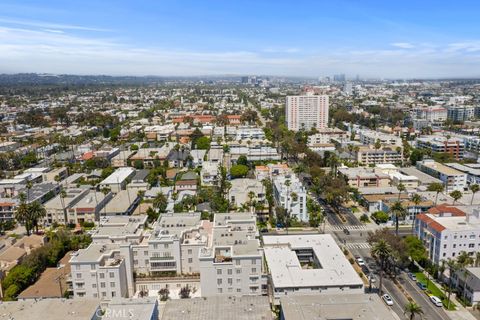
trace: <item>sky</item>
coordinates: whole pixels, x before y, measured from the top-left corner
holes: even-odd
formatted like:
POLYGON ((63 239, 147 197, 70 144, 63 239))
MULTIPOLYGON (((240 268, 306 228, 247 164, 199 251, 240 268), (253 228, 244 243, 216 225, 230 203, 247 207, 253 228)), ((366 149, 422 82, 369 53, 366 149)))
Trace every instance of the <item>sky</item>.
POLYGON ((268 75, 322 77, 344 72, 349 77, 411 78, 480 77, 480 1, 474 0, 414 0, 390 1, 356 0, 307 1, 303 0, 194 0, 137 0, 133 1, 111 0, 43 0, 39 1, 1 0, 0 5, 0 73, 35 72, 39 73, 182 76, 207 75, 268 75))

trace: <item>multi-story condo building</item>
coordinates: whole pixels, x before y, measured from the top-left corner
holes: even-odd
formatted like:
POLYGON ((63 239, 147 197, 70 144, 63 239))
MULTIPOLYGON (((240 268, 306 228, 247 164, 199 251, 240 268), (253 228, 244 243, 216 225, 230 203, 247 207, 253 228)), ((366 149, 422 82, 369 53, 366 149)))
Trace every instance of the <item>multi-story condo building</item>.
POLYGON ((258 231, 256 227, 256 220, 255 215, 242 213, 215 214, 212 236, 212 244, 201 249, 199 257, 201 290, 202 296, 233 295, 239 296, 244 295, 259 295, 266 294, 266 279, 264 276, 264 270, 263 255, 260 243, 258 239, 258 231))
POLYGON ((442 181, 444 185, 446 193, 448 193, 455 190, 464 191, 467 186, 467 174, 442 164, 430 159, 426 159, 428 160, 418 161, 416 164, 417 169, 434 177, 442 181))
POLYGON ((426 120, 429 124, 441 123, 447 120, 447 109, 440 106, 427 106, 429 107, 424 107, 414 108, 412 111, 412 118, 417 119, 426 120))
POLYGON ((66 210, 67 214, 67 219, 70 219, 68 213, 71 208, 88 194, 89 194, 90 190, 89 188, 66 188, 65 191, 65 195, 64 197, 60 194, 45 203, 46 215, 44 218, 44 225, 50 225, 55 222, 61 224, 69 223, 70 221, 65 222, 64 214, 66 210))
POLYGON ((349 186, 356 188, 375 187, 387 187, 391 185, 391 181, 389 175, 385 174, 380 170, 373 168, 362 168, 364 167, 351 168, 345 167, 347 168, 339 168, 338 171, 341 177, 345 179, 349 186))
POLYGON ((135 174, 135 170, 130 167, 119 167, 110 175, 106 178, 99 184, 100 188, 106 188, 110 189, 113 193, 117 193, 121 190, 125 190, 126 186, 129 181, 135 174))
POLYGON ((77 202, 69 207, 67 211, 67 215, 69 220, 69 223, 80 224, 84 222, 91 222, 98 221, 100 217, 100 212, 103 207, 112 199, 112 193, 110 192, 106 194, 99 192, 95 190, 89 190, 89 192, 77 202))
POLYGON ((356 160, 361 164, 365 165, 384 164, 393 164, 402 163, 403 161, 402 153, 395 150, 390 149, 392 148, 375 149, 368 147, 359 147, 356 153, 356 160))
POLYGON ((132 252, 130 244, 114 244, 92 243, 85 249, 81 249, 72 255, 70 260, 71 268, 71 278, 75 298, 96 298, 106 300, 118 297, 131 297, 134 293, 134 283, 132 263, 133 259, 132 252))
POLYGON ((244 140, 261 140, 265 139, 265 134, 262 128, 256 127, 238 127, 236 131, 236 139, 237 141, 244 140))
POLYGON ((479 154, 480 152, 480 138, 477 136, 463 136, 461 137, 465 146, 465 150, 479 154))
POLYGON ((285 175, 280 175, 273 178, 273 185, 275 202, 280 206, 287 210, 287 214, 291 217, 296 217, 300 221, 307 222, 309 218, 308 215, 306 205, 306 190, 297 176, 293 173, 285 175))
POLYGON ((451 106, 447 107, 447 115, 448 119, 454 122, 462 122, 470 120, 475 118, 475 114, 476 108, 475 106, 467 106, 463 105, 461 106, 451 106))
POLYGON ((465 147, 463 141, 457 138, 449 138, 441 136, 424 136, 416 138, 416 144, 417 148, 428 150, 437 153, 449 153, 457 160, 463 159, 465 147))
POLYGON ((265 259, 269 274, 268 281, 269 291, 273 293, 274 304, 278 305, 281 297, 317 294, 354 294, 363 293, 364 287, 363 282, 330 234, 323 235, 303 235, 263 236, 265 259))
POLYGON ((286 96, 286 119, 288 130, 298 131, 303 129, 305 130, 309 130, 313 128, 320 129, 327 127, 329 118, 329 97, 325 95, 318 95, 309 94, 302 96, 286 96))
POLYGON ((445 165, 449 167, 464 173, 467 175, 467 184, 471 185, 474 184, 480 184, 480 164, 476 163, 471 163, 473 164, 468 163, 464 164, 456 163, 446 163, 445 165))
POLYGON ((392 134, 388 134, 372 130, 367 129, 363 129, 358 131, 360 142, 365 145, 374 145, 378 141, 383 145, 389 145, 402 146, 402 139, 397 136, 392 134))
POLYGON ((417 215, 415 222, 415 234, 424 244, 427 250, 429 259, 438 265, 442 260, 454 259, 463 251, 467 252, 469 255, 473 255, 480 250, 480 228, 479 209, 474 209, 472 214, 466 214, 457 208, 444 206, 440 212, 434 208, 430 209, 428 213, 417 215))

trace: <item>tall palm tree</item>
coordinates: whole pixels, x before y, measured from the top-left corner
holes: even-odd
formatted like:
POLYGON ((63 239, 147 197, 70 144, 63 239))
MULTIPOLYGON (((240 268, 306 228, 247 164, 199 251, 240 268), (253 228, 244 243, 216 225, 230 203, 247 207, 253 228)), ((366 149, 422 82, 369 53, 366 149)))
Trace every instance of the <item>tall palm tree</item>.
POLYGON ((399 183, 397 186, 398 194, 398 201, 400 201, 401 193, 406 191, 406 188, 404 184, 403 183, 399 183))
POLYGON ((248 192, 249 203, 248 201, 250 207, 250 211, 252 211, 254 205, 253 202, 254 204, 254 199, 256 195, 255 196, 255 192, 252 191, 248 192))
POLYGON ((387 266, 388 262, 393 255, 393 251, 390 245, 389 245, 385 240, 381 239, 373 245, 371 249, 371 254, 377 261, 380 267, 379 278, 379 294, 382 295, 383 273, 387 266))
POLYGON ((421 317, 423 313, 423 311, 422 307, 414 302, 410 302, 405 306, 404 310, 404 314, 408 316, 410 320, 414 320, 415 316, 418 315, 421 317))
POLYGON ((439 193, 443 192, 444 188, 444 185, 440 183, 432 182, 434 183, 429 184, 427 190, 432 192, 436 192, 435 203, 435 207, 437 204, 437 202, 439 193))
POLYGON ((28 237, 30 234, 31 227, 30 220, 31 222, 30 216, 30 212, 29 207, 25 200, 26 200, 26 197, 24 193, 20 193, 20 203, 17 207, 15 213, 15 218, 19 223, 24 224, 26 229, 27 235, 28 237))
POLYGON ((64 223, 66 227, 68 225, 68 221, 67 212, 65 205, 65 200, 64 200, 67 196, 67 194, 65 190, 61 190, 60 193, 60 199, 64 216, 64 223))
POLYGON ((159 192, 155 197, 153 200, 153 207, 159 211, 160 212, 164 212, 167 206, 168 202, 167 198, 166 197, 163 193, 159 192))
POLYGON ((46 210, 44 206, 39 202, 35 201, 30 204, 29 205, 29 212, 32 225, 32 228, 35 227, 35 230, 38 234, 38 228, 39 220, 43 219, 46 215, 46 210))
POLYGON ((458 265, 456 261, 452 259, 449 258, 446 262, 446 265, 449 271, 449 281, 447 289, 448 294, 447 297, 447 309, 451 308, 450 307, 450 303, 451 299, 450 300, 452 289, 452 276, 458 269, 458 265))
POLYGON ((477 184, 473 184, 472 186, 471 184, 469 188, 472 192, 472 196, 470 205, 472 205, 474 199, 475 193, 479 191, 480 190, 480 186, 477 184))
POLYGON ((291 182, 288 178, 285 182, 285 185, 287 189, 287 193, 285 205, 285 216, 286 214, 285 220, 285 224, 286 232, 288 235, 288 226, 290 214, 290 206, 289 202, 290 194, 290 190, 289 188, 291 184, 291 182))
POLYGON ((475 260, 474 265, 475 267, 479 267, 480 265, 480 252, 477 251, 475 256, 475 260))
MULTIPOLYGON (((413 193, 410 199, 415 205, 415 207, 419 207, 417 206, 421 203, 422 199, 420 195, 416 193, 413 193)), ((412 227, 412 234, 414 227, 416 218, 416 214, 415 212, 413 216, 412 227)))
POLYGON ((400 218, 404 218, 406 215, 406 209, 405 209, 400 201, 396 201, 390 208, 390 210, 395 216, 395 230, 397 237, 399 233, 399 222, 400 218))
POLYGON ((454 199, 453 205, 455 205, 456 201, 457 201, 462 198, 463 195, 461 191, 457 190, 452 191, 449 195, 454 199))

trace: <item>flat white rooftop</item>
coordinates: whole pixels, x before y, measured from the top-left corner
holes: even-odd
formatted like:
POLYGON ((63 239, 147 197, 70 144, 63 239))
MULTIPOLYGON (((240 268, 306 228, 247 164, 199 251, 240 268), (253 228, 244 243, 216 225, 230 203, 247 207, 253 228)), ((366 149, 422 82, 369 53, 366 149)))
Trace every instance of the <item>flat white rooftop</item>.
POLYGON ((303 288, 320 287, 358 286, 363 287, 362 281, 331 236, 327 234, 320 235, 298 235, 276 236, 266 236, 263 238, 264 244, 264 252, 268 267, 270 271, 273 284, 276 289, 280 288, 305 287, 303 288), (306 251, 311 251, 316 257, 318 264, 312 268, 306 267, 301 264, 297 254, 306 251))

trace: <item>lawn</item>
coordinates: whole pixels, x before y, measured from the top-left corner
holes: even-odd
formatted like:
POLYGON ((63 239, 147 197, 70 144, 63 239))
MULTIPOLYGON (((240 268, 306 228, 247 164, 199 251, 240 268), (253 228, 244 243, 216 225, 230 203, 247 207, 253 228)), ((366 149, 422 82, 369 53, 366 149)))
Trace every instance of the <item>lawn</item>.
MULTIPOLYGON (((431 295, 432 295, 436 296, 441 299, 444 306, 447 310, 447 306, 448 301, 446 296, 432 281, 428 281, 427 293, 431 295)), ((415 273, 418 282, 422 283, 426 285, 427 283, 427 277, 421 272, 415 273)), ((448 310, 455 310, 455 305, 451 300, 450 302, 450 307, 448 310)))

